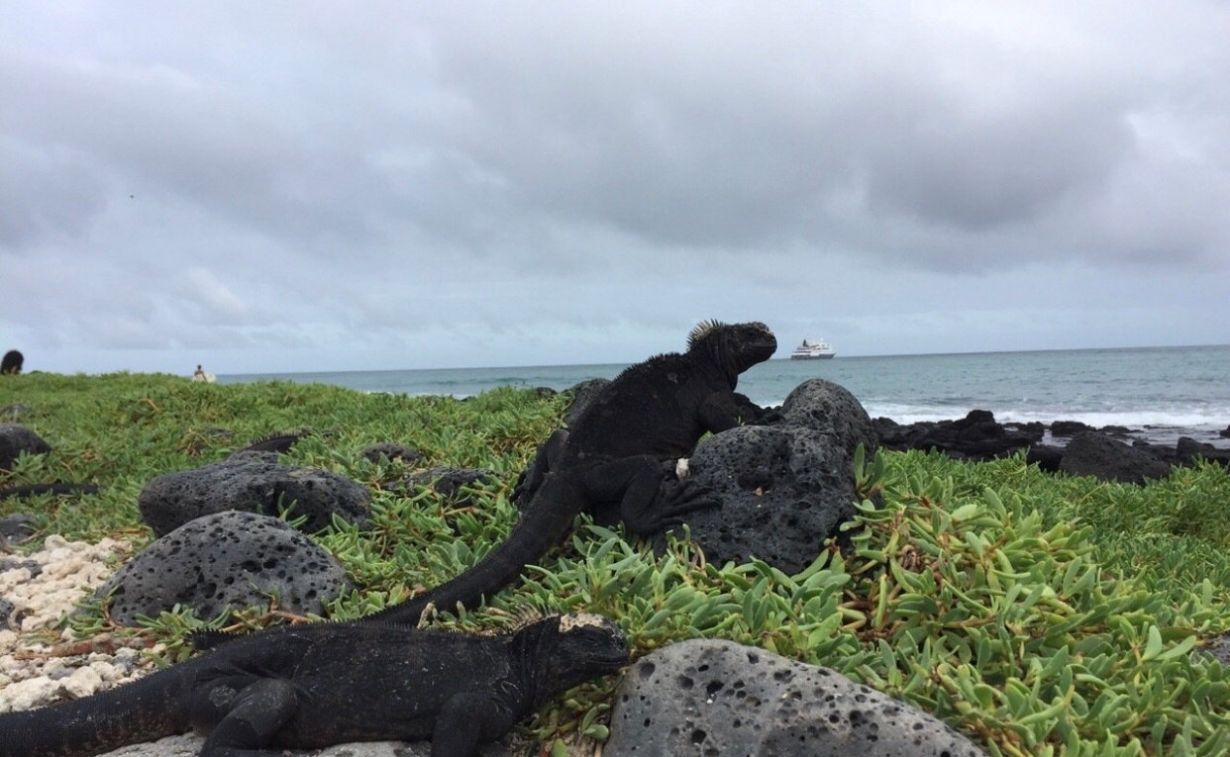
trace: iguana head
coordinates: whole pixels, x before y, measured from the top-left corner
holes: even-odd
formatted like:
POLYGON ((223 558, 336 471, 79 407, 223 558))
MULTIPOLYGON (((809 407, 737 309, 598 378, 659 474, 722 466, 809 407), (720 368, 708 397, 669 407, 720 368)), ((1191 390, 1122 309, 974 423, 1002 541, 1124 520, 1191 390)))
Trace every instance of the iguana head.
POLYGON ((777 343, 772 331, 762 322, 753 322, 733 324, 724 324, 715 320, 707 320, 697 325, 688 336, 688 354, 699 353, 706 354, 728 372, 732 378, 756 364, 768 359, 776 351, 777 343))
POLYGON ((538 636, 534 651, 535 663, 539 670, 538 682, 540 693, 545 696, 560 692, 592 678, 617 671, 629 661, 629 646, 618 626, 612 621, 602 616, 584 613, 548 617, 531 625, 519 633, 532 632, 538 636))

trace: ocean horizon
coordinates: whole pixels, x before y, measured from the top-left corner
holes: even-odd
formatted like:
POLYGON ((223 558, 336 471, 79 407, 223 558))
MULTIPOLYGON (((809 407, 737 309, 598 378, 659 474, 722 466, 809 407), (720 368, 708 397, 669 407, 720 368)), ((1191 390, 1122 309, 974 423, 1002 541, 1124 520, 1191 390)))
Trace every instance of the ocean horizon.
MULTIPOLYGON (((1000 422, 1075 420, 1097 427, 1114 425, 1143 430, 1151 441, 1168 442, 1185 435, 1220 446, 1230 446, 1218 433, 1230 426, 1230 345, 1046 350, 883 356, 858 356, 806 361, 777 358, 755 366, 740 377, 739 390, 761 406, 779 405, 796 386, 811 378, 822 378, 844 386, 858 398, 872 417, 885 416, 902 423, 960 418, 973 409, 990 410, 1000 422)), ((614 378, 628 363, 595 364, 243 374, 218 375, 219 383, 270 381, 331 384, 363 391, 464 398, 501 386, 563 390, 589 378, 614 378)))

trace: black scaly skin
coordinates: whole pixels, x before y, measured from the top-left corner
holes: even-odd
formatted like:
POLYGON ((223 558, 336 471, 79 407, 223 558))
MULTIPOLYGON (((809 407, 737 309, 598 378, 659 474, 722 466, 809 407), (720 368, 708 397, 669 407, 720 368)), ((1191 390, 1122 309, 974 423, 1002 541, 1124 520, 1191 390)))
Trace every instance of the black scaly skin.
POLYGON ((0 749, 6 757, 82 757, 195 729, 208 734, 200 757, 274 757, 284 748, 312 749, 358 741, 432 739, 432 757, 471 757, 480 743, 499 738, 549 698, 593 677, 614 672, 628 662, 628 647, 618 628, 606 618, 590 615, 551 616, 503 636, 485 636, 368 622, 328 623, 278 628, 229 641, 200 656, 112 690, 39 709, 0 715, 0 749))
POLYGON ((690 334, 688 352, 659 355, 629 367, 602 389, 569 430, 556 432, 543 446, 518 487, 518 495, 529 502, 508 538, 462 574, 419 596, 367 617, 376 620, 417 623, 428 605, 450 610, 458 604, 471 608, 516 579, 526 565, 538 561, 550 547, 561 541, 579 513, 587 511, 604 521, 620 520, 635 534, 650 534, 680 522, 684 513, 712 504, 686 485, 669 484, 662 463, 689 455, 704 432, 720 432, 744 422, 755 422, 764 411, 736 392, 738 374, 773 355, 777 341, 764 323, 723 324, 704 321, 690 334))
POLYGON ((24 361, 24 357, 21 352, 14 350, 10 350, 5 353, 0 361, 0 375, 16 375, 21 373, 24 361))

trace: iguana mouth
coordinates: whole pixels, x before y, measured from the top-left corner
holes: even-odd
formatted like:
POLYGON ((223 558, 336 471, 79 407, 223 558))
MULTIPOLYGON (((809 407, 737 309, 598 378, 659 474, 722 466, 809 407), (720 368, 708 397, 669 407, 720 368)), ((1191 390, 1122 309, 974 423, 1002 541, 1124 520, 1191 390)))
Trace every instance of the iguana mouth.
POLYGON ((608 647, 607 649, 588 652, 583 655, 588 665, 603 666, 612 670, 618 669, 629 663, 630 655, 630 650, 621 644, 619 648, 608 647))
POLYGON ((607 672, 613 672, 625 666, 630 661, 626 652, 621 655, 593 655, 587 657, 587 665, 591 667, 601 669, 607 672))

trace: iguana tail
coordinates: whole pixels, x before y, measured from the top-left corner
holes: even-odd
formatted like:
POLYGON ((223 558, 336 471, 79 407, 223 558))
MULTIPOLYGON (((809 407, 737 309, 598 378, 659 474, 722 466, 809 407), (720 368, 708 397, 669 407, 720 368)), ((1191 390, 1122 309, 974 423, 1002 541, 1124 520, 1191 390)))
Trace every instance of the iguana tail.
POLYGON ((126 745, 146 742, 191 730, 189 710, 192 661, 169 669, 156 672, 134 682, 78 700, 65 702, 38 709, 0 714, 0 754, 28 757, 86 757, 107 752, 126 745))
POLYGON ((94 494, 98 492, 98 486, 90 484, 56 483, 29 484, 0 488, 0 499, 15 497, 31 496, 48 493, 55 494, 69 494, 73 493, 94 494))
POLYGON ((516 579, 527 564, 535 563, 554 545, 560 542, 571 526, 575 518, 584 508, 586 500, 579 488, 565 475, 549 473, 506 539, 490 551, 476 564, 453 579, 407 601, 387 608, 361 619, 415 625, 429 603, 441 610, 453 610, 458 603, 470 609, 516 579))

